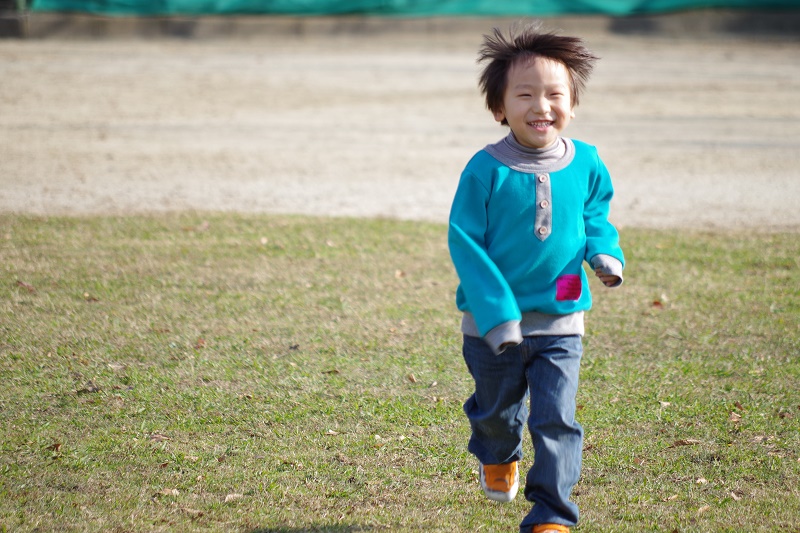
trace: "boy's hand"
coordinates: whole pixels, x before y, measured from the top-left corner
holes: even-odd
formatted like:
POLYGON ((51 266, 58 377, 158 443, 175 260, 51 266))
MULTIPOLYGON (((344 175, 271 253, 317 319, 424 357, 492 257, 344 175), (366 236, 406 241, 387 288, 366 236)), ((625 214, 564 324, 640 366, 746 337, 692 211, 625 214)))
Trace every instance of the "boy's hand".
POLYGON ((619 283, 621 279, 619 276, 604 273, 600 267, 594 270, 596 275, 607 287, 611 287, 619 283))

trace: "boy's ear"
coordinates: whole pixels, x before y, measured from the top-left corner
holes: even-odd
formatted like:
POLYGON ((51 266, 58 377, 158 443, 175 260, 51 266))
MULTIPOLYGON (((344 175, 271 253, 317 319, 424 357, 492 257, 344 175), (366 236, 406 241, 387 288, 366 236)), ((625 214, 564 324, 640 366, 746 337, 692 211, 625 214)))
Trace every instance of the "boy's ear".
POLYGON ((505 119, 505 115, 502 109, 497 110, 493 111, 493 115, 496 121, 502 123, 505 119))

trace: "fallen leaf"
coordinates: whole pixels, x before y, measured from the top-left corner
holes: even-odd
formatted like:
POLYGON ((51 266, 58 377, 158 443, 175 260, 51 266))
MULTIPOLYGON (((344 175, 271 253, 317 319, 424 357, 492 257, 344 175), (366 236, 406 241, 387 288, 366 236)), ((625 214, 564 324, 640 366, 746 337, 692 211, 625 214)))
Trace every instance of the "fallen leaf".
POLYGON ((265 237, 263 237, 260 239, 260 243, 263 245, 265 245, 269 243, 269 239, 265 237))
POLYGON ((62 445, 62 443, 56 442, 45 448, 50 451, 59 452, 62 445))
POLYGON ((740 501, 742 497, 735 492, 731 492, 730 494, 732 498, 736 501, 740 501))
POLYGON ((89 302, 98 302, 99 300, 97 297, 93 296, 89 293, 88 292, 84 292, 83 296, 86 301, 89 302))
POLYGON ((672 404, 670 402, 662 401, 659 402, 662 408, 668 407, 672 404))
POLYGON ((697 512, 698 515, 706 512, 712 508, 708 505, 706 505, 701 507, 700 507, 697 512))
POLYGON ((77 394, 81 394, 96 393, 101 391, 100 387, 94 384, 93 381, 88 381, 85 386, 81 389, 76 391, 77 394))
POLYGON ((654 300, 651 305, 654 309, 656 309, 663 310, 664 306, 662 302, 659 300, 654 300))
POLYGON ((406 277, 406 273, 402 270, 398 269, 395 272, 395 278, 397 279, 401 279, 406 277))
POLYGON ((417 383, 417 380, 413 373, 408 375, 408 380, 412 383, 417 383))
POLYGON ((169 464, 169 462, 164 462, 159 465, 159 468, 166 468, 169 464))
POLYGON ((341 453, 340 453, 336 455, 336 460, 341 463, 347 465, 351 466, 355 464, 353 460, 341 453))
POLYGON ((326 433, 326 435, 330 436, 334 436, 339 435, 339 432, 332 430, 328 430, 326 433))
POLYGON ((738 401, 736 402, 735 402, 734 406, 741 411, 745 411, 745 410, 742 404, 738 401))
POLYGON ((338 374, 341 372, 337 369, 332 369, 330 370, 324 371, 321 373, 326 374, 338 374))
POLYGON ((154 442, 162 442, 168 441, 172 440, 168 437, 164 435, 160 434, 154 434, 150 435, 149 439, 154 442))
POLYGON ((182 508, 181 511, 193 519, 196 518, 202 517, 204 515, 203 511, 187 508, 182 508))
POLYGON ((682 446, 690 446, 702 444, 702 441, 695 439, 681 439, 675 441, 669 448, 677 447, 682 446))
POLYGON ((232 493, 227 495, 226 496, 224 502, 227 503, 240 499, 244 498, 244 494, 232 493))
POLYGON ((194 346, 194 349, 198 350, 202 349, 206 347, 206 340, 203 338, 198 338, 194 346))
POLYGON ((158 496, 167 496, 176 497, 180 494, 178 490, 176 489, 169 489, 165 488, 160 491, 155 495, 158 496))
POLYGON ((664 501, 672 501, 678 498, 680 496, 677 494, 675 494, 665 499, 664 501))
POLYGON ((708 480, 704 478, 700 477, 702 478, 698 478, 695 483, 699 485, 703 485, 708 484, 708 480))
POLYGON ((20 280, 17 280, 16 285, 26 290, 31 293, 35 293, 36 291, 35 287, 31 285, 20 280))
POLYGON ((786 411, 782 411, 778 413, 778 417, 782 419, 793 419, 794 417, 792 414, 786 411))
POLYGON ((741 422, 742 416, 735 412, 731 412, 729 417, 729 421, 735 423, 741 422))

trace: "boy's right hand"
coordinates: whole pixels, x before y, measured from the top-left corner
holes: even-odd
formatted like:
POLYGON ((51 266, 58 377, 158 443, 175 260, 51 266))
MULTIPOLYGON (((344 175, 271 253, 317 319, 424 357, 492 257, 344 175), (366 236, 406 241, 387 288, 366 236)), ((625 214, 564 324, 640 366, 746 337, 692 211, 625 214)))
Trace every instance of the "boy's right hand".
POLYGON ((613 287, 619 284, 621 280, 621 277, 615 275, 606 273, 603 268, 596 268, 595 271, 596 276, 603 282, 605 286, 609 287, 613 287))

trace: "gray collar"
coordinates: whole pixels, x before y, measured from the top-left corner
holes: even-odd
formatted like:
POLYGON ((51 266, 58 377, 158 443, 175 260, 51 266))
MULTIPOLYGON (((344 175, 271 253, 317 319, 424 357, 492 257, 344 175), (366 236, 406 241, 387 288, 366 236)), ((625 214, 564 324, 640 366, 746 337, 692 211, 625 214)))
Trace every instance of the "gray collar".
POLYGON ((515 170, 525 173, 546 173, 555 172, 567 167, 574 160, 575 150, 574 144, 570 139, 561 137, 550 147, 539 149, 535 149, 523 146, 516 139, 512 132, 495 144, 487 145, 484 150, 503 164, 515 170))

